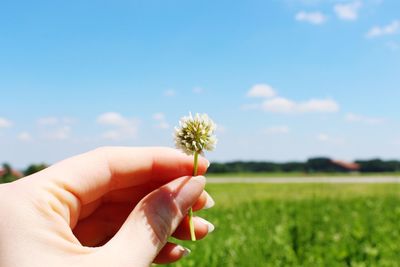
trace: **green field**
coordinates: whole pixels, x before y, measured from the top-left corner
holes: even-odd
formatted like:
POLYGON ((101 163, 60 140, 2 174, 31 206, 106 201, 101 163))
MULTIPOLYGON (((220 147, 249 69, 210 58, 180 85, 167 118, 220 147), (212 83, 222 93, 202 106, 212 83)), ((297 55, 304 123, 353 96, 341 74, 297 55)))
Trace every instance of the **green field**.
POLYGON ((207 189, 216 201, 216 206, 209 210, 198 213, 215 224, 216 230, 205 239, 198 242, 183 242, 183 245, 190 248, 192 252, 188 257, 172 266, 290 266, 400 266, 400 184, 352 185, 310 184, 235 184, 227 185, 211 184, 207 189))

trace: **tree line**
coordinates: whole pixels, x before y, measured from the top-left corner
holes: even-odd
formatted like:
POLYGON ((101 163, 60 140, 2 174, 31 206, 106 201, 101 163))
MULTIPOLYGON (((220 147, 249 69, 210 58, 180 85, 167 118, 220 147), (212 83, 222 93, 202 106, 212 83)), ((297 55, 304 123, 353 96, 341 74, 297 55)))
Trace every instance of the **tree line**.
POLYGON ((215 162, 211 164, 208 170, 208 173, 215 173, 254 172, 289 172, 312 173, 320 172, 324 173, 345 172, 354 172, 354 171, 362 173, 400 172, 400 161, 396 160, 383 160, 379 159, 363 160, 357 160, 351 164, 359 166, 356 170, 347 168, 328 158, 324 157, 318 157, 316 158, 311 158, 303 162, 288 162, 282 163, 263 161, 237 161, 222 163, 215 162))
MULTIPOLYGON (((207 173, 254 173, 261 172, 288 173, 292 172, 303 173, 324 173, 347 172, 373 173, 394 172, 400 172, 400 161, 396 160, 383 160, 379 159, 363 160, 357 160, 354 162, 358 167, 356 170, 347 168, 326 157, 319 157, 315 158, 311 158, 303 162, 288 162, 282 163, 263 161, 235 161, 222 163, 218 162, 211 163, 207 173)), ((32 164, 22 171, 18 171, 12 168, 10 164, 4 163, 0 172, 0 183, 5 183, 14 181, 22 177, 27 176, 44 169, 48 167, 48 165, 43 163, 37 164, 32 164)))
POLYGON ((48 165, 44 163, 37 164, 33 164, 29 165, 25 170, 19 171, 13 168, 12 167, 11 165, 7 163, 3 163, 1 168, 0 169, 0 183, 5 183, 14 181, 23 177, 26 176, 33 174, 44 169, 48 167, 48 165))

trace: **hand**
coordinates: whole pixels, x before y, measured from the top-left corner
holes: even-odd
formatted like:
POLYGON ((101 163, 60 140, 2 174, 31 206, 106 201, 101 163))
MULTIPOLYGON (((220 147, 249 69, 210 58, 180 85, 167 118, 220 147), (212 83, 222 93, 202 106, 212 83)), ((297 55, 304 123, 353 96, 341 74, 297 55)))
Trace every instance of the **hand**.
MULTIPOLYGON (((112 266, 121 267, 148 266, 152 263, 168 263, 178 260, 188 252, 182 246, 167 242, 168 237, 173 236, 179 239, 190 239, 187 211, 191 206, 196 210, 213 205, 213 201, 204 190, 205 177, 190 177, 193 170, 193 158, 169 148, 138 148, 114 147, 112 148, 101 148, 60 162, 40 172, 11 183, 0 186, 0 267, 69 266, 112 266)), ((194 220, 197 238, 201 239, 213 230, 213 226, 205 220, 195 217, 194 220)), ((203 175, 206 171, 208 163, 204 158, 199 158, 199 174, 203 175)))

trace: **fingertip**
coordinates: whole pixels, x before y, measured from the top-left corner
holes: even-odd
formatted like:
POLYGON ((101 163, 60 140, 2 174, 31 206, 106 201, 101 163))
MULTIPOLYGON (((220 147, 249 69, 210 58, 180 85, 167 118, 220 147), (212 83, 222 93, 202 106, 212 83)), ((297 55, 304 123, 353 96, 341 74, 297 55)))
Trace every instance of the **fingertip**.
MULTIPOLYGON (((193 221, 194 225, 196 238, 199 240, 205 238, 207 235, 215 230, 215 226, 211 223, 201 217, 195 216, 194 218, 193 216, 193 221)), ((172 236, 178 239, 185 240, 191 240, 189 221, 189 217, 187 215, 184 219, 173 234, 172 236)))
POLYGON ((190 249, 182 247, 183 246, 172 243, 168 242, 161 250, 154 260, 154 263, 159 264, 166 264, 175 262, 187 256, 191 253, 190 249))
POLYGON ((210 163, 205 157, 201 156, 199 156, 199 160, 198 169, 199 174, 200 174, 204 175, 207 171, 210 165, 210 163))

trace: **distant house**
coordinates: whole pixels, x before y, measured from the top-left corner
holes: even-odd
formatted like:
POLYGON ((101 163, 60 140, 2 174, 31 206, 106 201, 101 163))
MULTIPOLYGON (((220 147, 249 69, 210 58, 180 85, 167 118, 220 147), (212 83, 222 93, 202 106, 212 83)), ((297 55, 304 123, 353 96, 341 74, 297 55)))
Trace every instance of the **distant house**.
MULTIPOLYGON (((21 172, 17 170, 13 169, 12 168, 11 173, 14 177, 20 178, 24 176, 22 172, 21 172)), ((4 176, 5 175, 7 171, 4 169, 0 168, 0 177, 4 176)))
POLYGON ((337 171, 344 172, 356 172, 360 171, 360 164, 355 163, 353 162, 349 162, 338 160, 331 160, 331 162, 337 169, 337 171))

